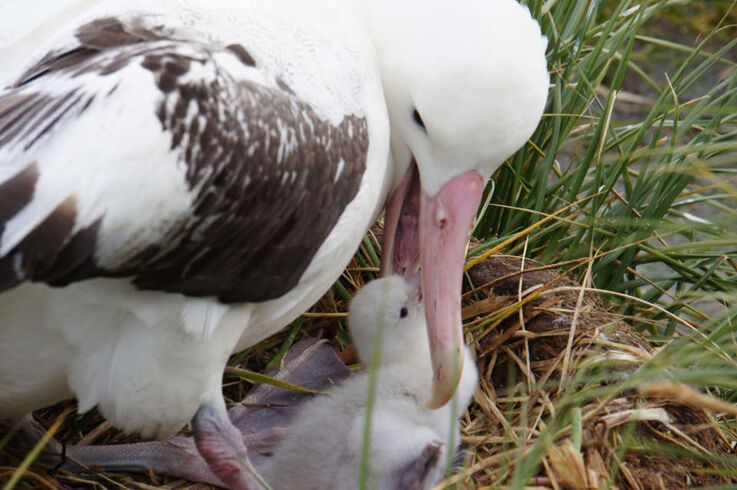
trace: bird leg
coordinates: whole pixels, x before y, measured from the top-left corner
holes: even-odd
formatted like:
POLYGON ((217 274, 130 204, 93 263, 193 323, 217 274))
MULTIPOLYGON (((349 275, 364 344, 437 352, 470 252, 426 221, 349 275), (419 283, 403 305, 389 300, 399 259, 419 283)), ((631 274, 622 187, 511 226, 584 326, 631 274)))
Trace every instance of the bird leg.
MULTIPOLYGON (((225 485, 209 468, 206 462, 199 453, 193 439, 189 437, 176 437, 166 441, 160 441, 113 445, 65 445, 52 437, 44 450, 43 460, 46 464, 75 472, 95 472, 103 470, 110 472, 145 472, 151 469, 163 474, 172 475, 213 485, 224 487, 225 485)), ((29 415, 23 421, 22 433, 30 450, 47 431, 29 415)))
POLYGON ((204 458, 212 472, 230 488, 236 490, 254 490, 269 487, 253 466, 248 456, 248 452, 241 433, 229 420, 223 398, 219 397, 217 401, 205 404, 200 407, 192 421, 195 443, 200 455, 204 458))
MULTIPOLYGON (((62 460, 62 445, 53 439, 44 455, 45 462, 53 466, 63 462, 62 468, 71 471, 145 472, 150 471, 166 475, 223 487, 243 488, 241 479, 235 482, 227 481, 209 465, 194 437, 177 437, 165 442, 158 441, 116 445, 66 446, 64 460, 62 460)), ((215 447, 214 451, 222 450, 229 451, 232 457, 239 457, 247 446, 251 462, 257 468, 269 457, 296 416, 303 402, 308 400, 314 395, 291 391, 264 384, 255 387, 241 404, 230 409, 227 413, 229 420, 239 433, 243 445, 235 443, 232 431, 224 435, 232 446, 224 449, 215 447)), ((267 374, 275 378, 313 390, 322 391, 350 375, 350 371, 340 360, 335 352, 325 340, 304 339, 293 346, 286 355, 279 370, 273 370, 267 374)), ((28 416, 25 431, 30 439, 38 440, 46 431, 28 416)), ((210 429, 206 414, 198 412, 204 419, 193 421, 206 431, 210 429)), ((205 453, 213 454, 205 436, 205 453)))
MULTIPOLYGON (((225 482, 233 475, 245 475, 243 469, 256 476, 259 483, 264 484, 249 459, 245 459, 247 467, 238 467, 233 464, 245 448, 238 446, 238 441, 251 436, 257 437, 258 454, 267 455, 276 445, 295 417, 302 403, 313 395, 294 392, 263 384, 255 388, 245 401, 246 407, 235 407, 229 414, 233 424, 227 423, 231 427, 238 427, 240 438, 236 438, 233 433, 218 435, 213 439, 211 434, 216 431, 211 429, 213 416, 197 414, 194 420, 195 440, 201 454, 208 462, 212 471, 225 482)), ((335 382, 348 376, 351 372, 340 360, 333 349, 324 341, 309 339, 298 343, 288 353, 280 370, 271 374, 278 379, 316 391, 324 390, 335 382)))
MULTIPOLYGON (((210 470, 207 462, 198 451, 194 438, 178 436, 166 441, 155 441, 113 445, 64 445, 53 437, 46 447, 43 454, 43 462, 51 466, 74 472, 95 472, 104 471, 113 473, 122 472, 144 473, 149 471, 184 479, 224 487, 229 487, 210 470)), ((244 445, 255 453, 255 463, 257 467, 283 437, 283 429, 275 428, 246 433, 243 437, 244 445)), ((30 450, 47 431, 29 415, 24 421, 21 434, 26 438, 25 446, 30 450)), ((239 422, 244 423, 244 414, 239 413, 239 422)), ((243 428, 248 431, 248 427, 243 428)))

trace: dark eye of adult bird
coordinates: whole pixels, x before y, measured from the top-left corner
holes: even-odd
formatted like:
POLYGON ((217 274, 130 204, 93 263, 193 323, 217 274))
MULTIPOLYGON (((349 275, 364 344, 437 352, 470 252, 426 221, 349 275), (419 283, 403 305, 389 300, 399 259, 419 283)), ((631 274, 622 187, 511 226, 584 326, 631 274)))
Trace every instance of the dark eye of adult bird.
POLYGON ((408 308, 406 307, 402 307, 400 311, 400 318, 406 318, 408 315, 408 308))
POLYGON ((415 108, 412 115, 415 122, 423 131, 427 132, 427 130, 424 122, 418 111, 415 108))
MULTIPOLYGON (((208 465, 167 466, 169 472, 197 479, 213 478, 230 488, 259 488, 259 478, 251 473, 245 443, 229 419, 220 387, 227 357, 276 333, 316 302, 342 273, 379 213, 386 207, 381 273, 420 277, 434 379, 427 406, 440 407, 452 397, 462 371, 460 300, 464 255, 484 186, 496 168, 527 141, 541 117, 548 90, 546 40, 528 10, 513 0, 219 0, 134 0, 58 1, 42 12, 15 0, 0 2, 0 240, 0 381, 0 417, 16 417, 75 396, 81 413, 96 407, 115 427, 147 436, 169 437, 191 420, 199 451, 208 465), (417 131, 419 123, 433 131, 417 131)), ((138 460, 127 467, 154 465, 138 460)))

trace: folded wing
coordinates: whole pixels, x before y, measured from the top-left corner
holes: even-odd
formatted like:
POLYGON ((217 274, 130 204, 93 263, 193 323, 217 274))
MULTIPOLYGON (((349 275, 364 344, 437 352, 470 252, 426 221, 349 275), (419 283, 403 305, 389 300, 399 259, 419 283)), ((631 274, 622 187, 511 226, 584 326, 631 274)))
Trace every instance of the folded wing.
POLYGON ((175 36, 164 26, 149 27, 142 19, 99 18, 78 28, 73 41, 62 50, 49 53, 0 94, 0 291, 27 281, 41 281, 57 287, 92 277, 129 277, 138 288, 216 297, 225 302, 260 301, 279 297, 294 286, 342 212, 357 193, 365 167, 368 142, 366 120, 348 113, 339 124, 326 120, 278 77, 266 75, 247 48, 239 44, 216 46, 175 36))

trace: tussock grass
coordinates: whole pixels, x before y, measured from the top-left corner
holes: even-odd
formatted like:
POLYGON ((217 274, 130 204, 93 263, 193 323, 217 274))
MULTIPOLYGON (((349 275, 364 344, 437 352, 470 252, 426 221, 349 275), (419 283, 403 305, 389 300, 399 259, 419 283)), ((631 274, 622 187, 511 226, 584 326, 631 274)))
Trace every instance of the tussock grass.
MULTIPOLYGON (((569 295, 568 307, 552 307, 556 315, 545 335, 554 335, 556 322, 565 324, 559 355, 546 362, 542 380, 529 353, 533 337, 524 336, 524 349, 489 352, 480 362, 517 362, 517 376, 507 381, 505 401, 495 389, 483 390, 486 401, 500 406, 485 419, 498 428, 507 454, 498 449, 481 450, 468 475, 485 484, 521 488, 526 485, 556 488, 614 485, 626 488, 679 488, 735 484, 734 414, 719 402, 734 399, 736 372, 734 332, 737 309, 737 105, 737 27, 731 25, 737 12, 734 2, 714 3, 709 31, 682 43, 650 36, 650 24, 659 29, 685 8, 709 9, 704 2, 672 1, 575 2, 565 1, 529 2, 550 39, 551 98, 543 121, 528 146, 512 158, 499 173, 475 234, 482 242, 469 252, 471 257, 501 251, 561 265, 562 272, 584 286, 552 286, 551 295, 569 295), (648 409, 662 402, 652 386, 669 387, 659 394, 674 402, 669 413, 690 410, 684 418, 701 421, 680 427, 654 419, 628 423, 626 432, 606 432, 604 450, 588 447, 580 432, 593 429, 614 413, 648 409), (666 73, 640 55, 657 51, 674 67, 666 73), (602 341, 602 332, 629 333, 628 342, 602 341), (605 306, 605 315, 593 321, 589 316, 602 308, 588 303, 595 294, 605 306), (694 425, 710 427, 694 434, 694 425)), ((518 329, 524 329, 525 315, 521 314, 518 329)))
MULTIPOLYGON (((446 486, 508 488, 639 488, 734 487, 737 477, 737 425, 732 404, 737 401, 737 16, 737 2, 684 0, 527 0, 550 40, 551 93, 545 117, 529 143, 505 164, 489 187, 469 254, 464 314, 467 340, 477 354, 482 380, 474 405, 464 417, 464 441, 471 455, 460 473, 445 482, 446 486)), ((312 310, 279 335, 232 357, 224 385, 230 400, 241 400, 252 382, 264 381, 253 374, 277 365, 291 344, 302 335, 330 337, 347 361, 354 360, 343 315, 354 291, 377 275, 380 252, 380 227, 369 233, 355 259, 332 290, 312 310)), ((34 466, 20 479, 19 470, 27 454, 0 438, 0 483, 21 488, 153 488, 168 481, 155 475, 69 475, 34 466)), ((96 414, 68 417, 68 403, 38 413, 40 420, 70 442, 112 443, 133 440, 110 429, 96 414)), ((168 487, 198 488, 183 482, 167 482, 168 487)))

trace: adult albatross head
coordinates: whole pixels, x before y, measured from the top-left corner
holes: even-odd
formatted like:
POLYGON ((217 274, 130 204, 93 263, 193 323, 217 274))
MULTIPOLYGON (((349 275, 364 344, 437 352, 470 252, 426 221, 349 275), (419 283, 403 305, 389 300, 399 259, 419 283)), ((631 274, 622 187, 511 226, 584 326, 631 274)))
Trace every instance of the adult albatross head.
POLYGON ((462 362, 462 334, 460 304, 464 260, 469 238, 485 184, 493 172, 531 136, 541 117, 548 91, 549 78, 545 56, 547 41, 529 11, 514 0, 409 0, 398 2, 391 0, 366 0, 362 5, 370 34, 379 58, 386 101, 390 117, 392 155, 395 167, 394 180, 386 211, 382 274, 420 275, 434 371, 434 388, 428 407, 440 407, 451 398, 461 374, 462 362))

